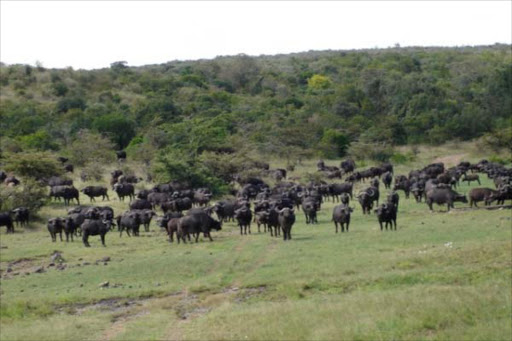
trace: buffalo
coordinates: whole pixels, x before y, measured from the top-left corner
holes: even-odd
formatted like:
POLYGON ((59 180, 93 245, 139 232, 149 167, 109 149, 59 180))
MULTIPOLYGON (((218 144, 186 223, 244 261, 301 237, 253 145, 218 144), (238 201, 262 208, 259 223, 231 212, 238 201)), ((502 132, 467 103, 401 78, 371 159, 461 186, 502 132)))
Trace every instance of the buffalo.
POLYGON ((447 211, 454 207, 453 202, 459 202, 468 203, 467 199, 465 195, 461 195, 454 191, 450 188, 441 188, 437 187, 430 190, 426 192, 426 202, 432 212, 433 208, 432 207, 433 202, 439 205, 447 204, 447 211))
POLYGON ((118 196, 120 201, 124 201, 124 197, 128 196, 130 201, 135 198, 134 191, 134 187, 132 184, 126 183, 122 184, 120 183, 116 183, 113 187, 114 191, 116 192, 118 196))
POLYGON ((353 212, 353 209, 344 204, 340 204, 342 205, 335 206, 333 210, 332 219, 333 223, 334 221, 336 233, 338 233, 338 225, 339 223, 340 227, 341 232, 344 232, 346 226, 347 233, 349 230, 351 212, 353 212))
POLYGON ((292 239, 291 234, 291 230, 296 219, 294 212, 294 209, 286 208, 284 208, 278 211, 278 219, 279 225, 281 229, 283 232, 283 240, 290 240, 292 239))
POLYGON ((2 226, 6 226, 7 230, 7 233, 14 233, 14 227, 12 218, 10 212, 0 212, 0 227, 2 226))
POLYGON ((108 191, 106 187, 102 186, 88 186, 84 188, 79 191, 83 193, 89 197, 91 202, 95 201, 95 197, 102 197, 102 200, 105 200, 106 197, 108 201, 109 200, 108 191))
POLYGON ((90 247, 90 244, 88 242, 88 237, 92 235, 100 235, 102 244, 105 248, 105 236, 108 231, 110 231, 111 226, 111 222, 107 220, 102 220, 86 219, 81 226, 82 234, 83 232, 82 239, 83 242, 86 247, 90 247))
POLYGON ((11 211, 14 219, 12 220, 18 225, 24 226, 28 224, 29 220, 29 212, 28 208, 24 207, 19 207, 12 210, 11 211))

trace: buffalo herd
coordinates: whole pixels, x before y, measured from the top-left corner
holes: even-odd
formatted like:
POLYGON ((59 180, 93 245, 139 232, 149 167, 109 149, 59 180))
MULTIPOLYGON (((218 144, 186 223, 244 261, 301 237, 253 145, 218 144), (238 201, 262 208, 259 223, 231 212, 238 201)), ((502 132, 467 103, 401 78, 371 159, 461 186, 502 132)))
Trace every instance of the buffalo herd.
MULTIPOLYGON (((111 207, 87 206, 80 205, 79 192, 89 197, 92 204, 98 198, 110 200, 107 187, 101 185, 85 187, 79 190, 74 187, 72 180, 60 177, 53 177, 43 180, 50 188, 49 199, 62 200, 66 206, 76 201, 77 206, 68 210, 67 216, 48 219, 47 225, 52 241, 61 240, 63 231, 67 241, 80 234, 85 247, 89 246, 88 237, 99 235, 104 247, 106 233, 116 227, 120 235, 138 236, 142 225, 147 233, 152 219, 156 216, 159 227, 166 229, 169 240, 186 243, 193 238, 197 242, 201 234, 212 242, 211 230, 220 231, 224 222, 236 222, 242 235, 251 234, 251 223, 257 223, 258 232, 268 233, 274 237, 282 236, 284 241, 292 239, 292 228, 296 220, 296 212, 303 211, 306 224, 318 224, 317 214, 326 200, 338 203, 333 209, 332 216, 335 232, 348 232, 354 208, 350 206, 350 201, 355 198, 361 207, 362 215, 375 214, 381 230, 385 229, 396 230, 398 208, 400 200, 398 191, 403 191, 407 200, 412 192, 415 202, 425 202, 432 212, 433 204, 446 205, 448 211, 453 208, 455 202, 468 203, 468 198, 456 191, 462 183, 480 182, 480 173, 493 180, 496 188, 474 188, 469 191, 469 204, 476 207, 480 201, 489 206, 493 201, 501 205, 512 198, 512 169, 499 164, 484 160, 474 164, 464 162, 447 169, 443 163, 433 163, 405 174, 395 175, 393 165, 387 162, 375 167, 359 170, 354 161, 349 159, 341 162, 340 167, 326 165, 324 161, 317 162, 318 171, 328 179, 341 179, 345 176, 345 182, 329 183, 319 180, 301 184, 286 180, 287 174, 285 169, 270 170, 268 166, 263 169, 264 174, 275 177, 276 185, 271 187, 258 177, 232 176, 239 186, 233 199, 220 200, 210 206, 213 193, 207 188, 193 188, 177 181, 155 185, 150 189, 135 191, 135 184, 143 180, 136 176, 123 174, 121 170, 111 172, 110 186, 120 201, 129 200, 128 210, 116 216, 111 207), (391 192, 381 199, 381 183, 391 192), (364 185, 362 189, 355 195, 354 188, 355 183, 364 185)), ((0 226, 7 226, 7 232, 14 232, 14 223, 23 226, 29 222, 29 210, 23 206, 0 214, 0 226)), ((0 170, 0 175, 6 186, 18 185, 20 181, 0 170)), ((124 160, 127 155, 118 152, 118 160, 124 160)), ((65 163, 68 159, 62 158, 60 162, 65 163)))

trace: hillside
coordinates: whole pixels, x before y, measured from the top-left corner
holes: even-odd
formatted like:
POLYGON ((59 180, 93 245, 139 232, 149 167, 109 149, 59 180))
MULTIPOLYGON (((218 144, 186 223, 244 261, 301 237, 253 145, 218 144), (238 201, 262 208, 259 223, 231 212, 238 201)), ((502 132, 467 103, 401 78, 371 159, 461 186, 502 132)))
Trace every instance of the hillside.
POLYGON ((273 56, 250 57, 243 55, 195 61, 177 61, 141 67, 129 67, 124 61, 113 62, 110 68, 97 70, 49 69, 24 65, 2 65, 0 83, 0 135, 2 139, 2 150, 10 152, 31 149, 65 151, 83 128, 108 136, 118 149, 143 145, 151 149, 162 149, 168 147, 197 155, 206 150, 247 145, 260 153, 322 155, 326 157, 343 156, 352 141, 397 145, 424 143, 438 144, 451 139, 468 140, 510 126, 512 98, 512 62, 510 45, 454 48, 397 48, 354 51, 325 51, 273 56))

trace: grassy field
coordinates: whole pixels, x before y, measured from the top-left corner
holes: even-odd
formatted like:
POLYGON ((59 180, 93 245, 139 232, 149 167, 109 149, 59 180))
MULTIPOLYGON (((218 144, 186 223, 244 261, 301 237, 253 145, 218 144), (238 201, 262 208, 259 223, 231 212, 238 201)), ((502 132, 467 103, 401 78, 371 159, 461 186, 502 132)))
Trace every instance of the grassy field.
MULTIPOLYGON (((401 193, 397 231, 380 231, 375 215, 363 216, 359 204, 355 202, 350 232, 335 234, 331 221, 332 202, 324 203, 315 226, 306 225, 302 212, 298 213, 289 243, 262 233, 253 225, 251 235, 241 236, 233 223, 224 224, 223 231, 213 233, 214 242, 203 241, 197 244, 169 244, 165 234, 153 223, 151 231, 136 238, 112 232, 106 236, 107 248, 102 247, 98 236, 90 238, 91 248, 85 248, 81 241, 52 243, 43 221, 49 217, 66 215, 63 204, 53 203, 40 212, 41 220, 13 235, 0 234, 0 267, 1 273, 0 340, 123 340, 206 339, 355 340, 405 339, 422 340, 511 340, 511 281, 512 223, 510 210, 479 210, 446 212, 446 207, 435 207, 435 213, 430 213, 425 203, 418 204, 401 193), (49 266, 54 250, 62 253, 64 262, 49 266), (108 280, 109 287, 99 287, 108 280)), ((468 145, 459 145, 456 154, 451 147, 420 149, 417 162, 396 167, 398 174, 440 159, 449 165, 462 160, 479 161, 478 151, 468 145)), ((110 202, 98 203, 111 205, 118 212, 125 210, 128 203, 120 203, 112 193, 110 202)), ((314 172, 316 161, 311 160, 298 167, 296 173, 314 172)), ((492 182, 483 174, 482 186, 494 188, 492 182)), ((458 191, 465 192, 478 184, 464 185, 458 191)))

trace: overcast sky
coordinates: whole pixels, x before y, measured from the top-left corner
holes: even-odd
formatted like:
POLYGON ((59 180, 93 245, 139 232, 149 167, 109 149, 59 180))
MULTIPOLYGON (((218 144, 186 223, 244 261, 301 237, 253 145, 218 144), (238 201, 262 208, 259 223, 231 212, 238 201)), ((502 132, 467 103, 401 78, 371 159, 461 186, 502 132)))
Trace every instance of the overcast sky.
POLYGON ((413 2, 369 1, 360 2, 278 1, 204 1, 184 2, 91 1, 74 2, 28 1, 21 2, 0 0, 0 60, 6 64, 23 63, 34 65, 38 61, 46 67, 68 67, 89 69, 107 67, 114 61, 127 61, 130 66, 163 63, 173 60, 208 59, 223 55, 247 54, 252 56, 330 49, 386 48, 398 43, 402 46, 446 46, 485 45, 512 42, 512 1, 456 1, 452 2, 430 1, 413 2))

